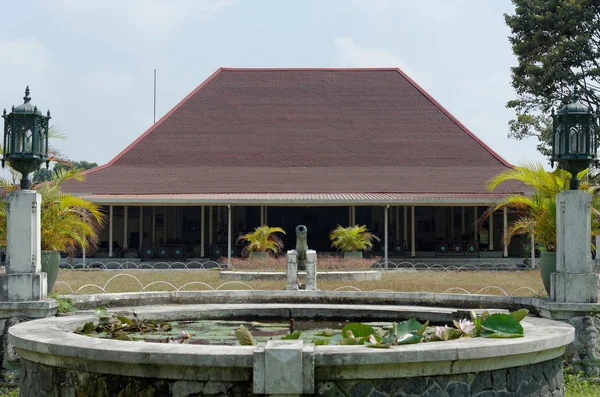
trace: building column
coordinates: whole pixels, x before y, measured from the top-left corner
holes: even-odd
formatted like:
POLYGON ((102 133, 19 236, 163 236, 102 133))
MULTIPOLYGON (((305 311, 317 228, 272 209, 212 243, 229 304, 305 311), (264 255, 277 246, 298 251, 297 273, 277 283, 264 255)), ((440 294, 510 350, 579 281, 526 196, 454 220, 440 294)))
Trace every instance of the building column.
POLYGON ((205 213, 204 206, 200 206, 201 210, 200 231, 200 254, 203 259, 205 255, 205 238, 204 233, 205 213))
POLYGON ((399 229, 400 223, 400 206, 396 206, 395 209, 395 213, 396 217, 395 221, 396 233, 396 242, 399 243, 400 243, 400 227, 399 229))
POLYGON ((489 232, 488 236, 489 246, 489 251, 493 251, 494 249, 494 212, 492 211, 491 215, 489 218, 489 232))
POLYGON ((414 258, 416 255, 415 233, 415 205, 411 206, 411 256, 414 258))
POLYGON ((221 206, 217 206, 217 244, 221 244, 222 243, 221 238, 222 231, 221 212, 221 206))
POLYGON ((464 206, 462 207, 461 208, 461 240, 462 240, 465 233, 465 210, 464 206))
POLYGON ((352 206, 351 207, 351 225, 349 226, 353 226, 356 225, 356 209, 354 205, 352 206))
POLYGON ((454 208, 456 207, 450 207, 450 214, 451 220, 450 218, 451 235, 451 239, 454 240, 455 238, 455 231, 454 212, 454 208))
POLYGON ((141 250, 143 247, 143 208, 145 207, 141 206, 139 208, 139 249, 141 250))
POLYGON ((409 207, 405 205, 403 208, 403 249, 408 247, 404 247, 404 243, 407 243, 408 239, 407 237, 408 233, 408 209, 409 207))
POLYGON ((228 254, 227 252, 228 264, 228 268, 231 268, 231 254, 232 246, 231 242, 232 236, 232 229, 231 225, 232 213, 231 205, 229 203, 227 206, 228 211, 228 215, 227 236, 227 246, 228 254))
POLYGON ((384 209, 384 257, 385 269, 388 269, 388 220, 389 204, 387 204, 384 209))
POLYGON ((109 207, 109 258, 113 258, 113 207, 111 204, 109 207))
POLYGON ((268 225, 268 207, 266 206, 264 206, 264 225, 268 225))
POLYGON ((209 206, 208 209, 209 213, 208 226, 208 231, 209 235, 208 236, 208 240, 209 246, 213 244, 213 215, 212 206, 209 206))
POLYGON ((152 244, 153 248, 156 248, 156 208, 154 205, 152 208, 152 230, 151 234, 152 238, 152 244))
POLYGON ((124 206, 124 216, 123 235, 124 233, 123 240, 123 248, 126 249, 128 248, 128 206, 124 206))
MULTIPOLYGON (((507 209, 505 206, 503 209, 503 237, 505 240, 507 233, 508 222, 507 217, 507 209)), ((507 258, 508 256, 508 246, 505 242, 503 245, 503 257, 507 258)))
POLYGON ((166 244, 168 240, 168 217, 167 215, 168 211, 168 207, 166 206, 164 206, 163 211, 163 236, 164 240, 163 243, 166 244))
POLYGON ((265 216, 264 206, 260 206, 260 226, 264 226, 265 224, 265 216))
POLYGON ((479 242, 478 230, 477 223, 477 211, 478 207, 474 205, 473 210, 474 220, 473 225, 474 239, 477 244, 478 249, 480 248, 478 244, 479 242))

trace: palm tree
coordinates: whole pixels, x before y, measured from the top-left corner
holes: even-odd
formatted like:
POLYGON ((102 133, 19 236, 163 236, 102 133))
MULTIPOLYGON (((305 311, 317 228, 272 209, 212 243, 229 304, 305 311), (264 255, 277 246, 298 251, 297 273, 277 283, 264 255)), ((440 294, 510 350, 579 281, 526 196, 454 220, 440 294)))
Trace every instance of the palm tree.
MULTIPOLYGON (((33 185, 32 189, 36 190, 42 195, 41 212, 41 250, 56 251, 73 256, 80 248, 95 249, 99 243, 98 234, 103 225, 104 217, 100 207, 93 203, 76 196, 62 192, 61 186, 64 181, 69 179, 82 180, 83 176, 81 170, 59 170, 54 176, 51 182, 33 185)), ((6 246, 6 201, 0 201, 0 245, 6 246)), ((9 192, 18 189, 18 185, 0 177, 0 186, 9 192)))
POLYGON ((368 231, 366 225, 359 225, 344 227, 338 225, 335 229, 331 231, 329 236, 332 243, 332 247, 344 252, 364 251, 373 246, 372 241, 375 240, 379 241, 378 237, 368 231))
MULTIPOLYGON (((481 222, 497 210, 506 208, 516 215, 516 219, 508 226, 507 231, 503 238, 503 244, 507 246, 515 235, 533 236, 537 244, 543 245, 544 249, 548 252, 554 251, 556 247, 556 207, 555 198, 557 194, 564 190, 568 190, 571 176, 568 172, 560 169, 550 172, 545 170, 540 163, 525 163, 498 174, 487 182, 487 189, 493 191, 502 183, 510 181, 517 181, 532 188, 534 194, 530 195, 513 194, 506 197, 485 212, 480 221, 481 222)), ((600 234, 600 196, 594 194, 598 188, 583 180, 579 188, 593 194, 592 205, 592 235, 600 234)), ((587 170, 579 174, 579 178, 583 177, 587 170)))
POLYGON ((256 227, 254 231, 239 237, 237 241, 242 242, 246 241, 249 244, 243 248, 243 255, 249 255, 255 252, 264 252, 266 253, 271 252, 275 254, 279 253, 283 248, 283 242, 281 238, 274 233, 281 233, 285 234, 285 231, 279 227, 270 227, 265 225, 263 226, 256 227))

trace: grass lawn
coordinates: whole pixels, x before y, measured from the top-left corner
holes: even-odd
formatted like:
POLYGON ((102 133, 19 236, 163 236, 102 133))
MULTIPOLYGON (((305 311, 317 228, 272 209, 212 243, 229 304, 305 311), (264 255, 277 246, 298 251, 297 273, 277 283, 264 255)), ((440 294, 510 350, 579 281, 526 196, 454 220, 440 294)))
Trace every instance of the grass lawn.
MULTIPOLYGON (((476 293, 496 295, 532 296, 545 294, 539 271, 535 270, 525 271, 413 271, 392 271, 383 273, 380 281, 326 281, 318 280, 318 288, 322 290, 332 290, 345 287, 354 287, 363 291, 386 290, 397 292, 476 293)), ((219 272, 215 270, 171 270, 165 271, 147 270, 100 271, 96 270, 84 271, 79 270, 75 271, 63 270, 59 274, 55 291, 60 294, 70 294, 69 288, 60 282, 67 283, 74 292, 83 287, 78 293, 83 294, 91 294, 103 292, 97 286, 104 288, 108 292, 136 292, 147 286, 146 291, 169 291, 190 284, 181 289, 186 291, 218 289, 225 290, 255 289, 276 290, 285 288, 285 281, 272 281, 226 282, 219 279, 219 272)))

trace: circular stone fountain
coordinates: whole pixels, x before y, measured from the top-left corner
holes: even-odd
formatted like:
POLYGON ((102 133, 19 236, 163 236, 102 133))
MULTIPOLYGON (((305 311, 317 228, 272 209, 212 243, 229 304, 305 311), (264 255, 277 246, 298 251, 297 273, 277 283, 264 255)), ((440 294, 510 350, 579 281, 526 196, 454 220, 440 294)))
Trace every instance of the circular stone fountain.
MULTIPOLYGON (((21 396, 46 396, 81 395, 90 396, 248 396, 257 394, 331 396, 515 396, 532 395, 563 396, 562 357, 566 347, 574 339, 574 329, 567 324, 528 316, 522 321, 525 337, 510 339, 463 338, 453 341, 394 346, 388 349, 377 349, 360 346, 317 346, 301 341, 272 341, 256 346, 214 346, 133 342, 93 338, 73 333, 87 322, 99 320, 91 315, 76 315, 66 317, 48 318, 19 324, 9 329, 9 339, 21 356, 22 373, 21 396)), ((142 306, 134 309, 138 318, 165 321, 219 319, 317 319, 363 321, 401 321, 415 316, 419 321, 449 322, 469 316, 467 311, 447 308, 392 305, 376 305, 242 303, 238 304, 197 304, 142 306)), ((131 309, 113 309, 114 314, 131 315, 131 309)))

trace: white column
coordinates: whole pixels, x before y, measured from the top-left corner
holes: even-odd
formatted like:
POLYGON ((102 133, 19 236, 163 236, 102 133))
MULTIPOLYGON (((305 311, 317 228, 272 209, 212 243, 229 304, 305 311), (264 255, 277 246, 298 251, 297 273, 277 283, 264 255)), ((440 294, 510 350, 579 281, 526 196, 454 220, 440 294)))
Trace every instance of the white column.
POLYGON ((530 253, 531 257, 531 268, 533 268, 534 269, 536 267, 535 262, 535 240, 533 232, 530 237, 531 251, 530 253))
POLYGON ((494 212, 492 212, 489 218, 489 232, 488 236, 489 246, 489 251, 493 251, 494 249, 494 212))
POLYGON ((411 256, 414 257, 416 256, 415 231, 415 205, 411 206, 411 256))
POLYGON ((152 246, 155 247, 156 247, 156 208, 154 205, 152 208, 152 234, 151 232, 152 240, 152 246))
POLYGON ((166 206, 164 206, 163 211, 163 240, 164 238, 163 243, 165 243, 166 244, 168 240, 168 217, 167 215, 168 211, 168 207, 166 206))
POLYGON ((201 253, 201 257, 205 257, 205 247, 204 243, 205 239, 204 233, 205 213, 204 206, 201 206, 201 210, 200 231, 200 241, 201 253))
POLYGON ((140 206, 139 209, 139 249, 141 250, 143 247, 143 206, 140 206))
POLYGON ((217 234, 218 232, 217 238, 217 242, 218 244, 222 244, 221 237, 222 231, 221 216, 221 206, 217 206, 217 234))
POLYGON ((124 233, 123 240, 123 248, 128 248, 128 206, 124 206, 124 216, 123 235, 124 233))
POLYGON ((384 259, 385 267, 387 270, 388 266, 388 218, 389 204, 385 206, 384 213, 384 259))
POLYGON ((451 239, 454 240, 455 234, 454 236, 455 231, 454 216, 454 207, 450 207, 450 214, 451 220, 450 218, 451 235, 451 239))
POLYGON ((399 243, 400 243, 400 227, 399 229, 400 223, 400 206, 396 206, 395 209, 396 221, 395 219, 396 235, 396 242, 399 243))
POLYGON ((229 203, 227 207, 228 209, 228 223, 227 227, 228 233, 227 241, 228 239, 227 245, 228 255, 227 253, 228 261, 228 266, 230 269, 231 263, 231 251, 232 247, 231 243, 232 235, 231 221, 232 217, 232 211, 231 206, 229 203))
MULTIPOLYGON (((474 220, 473 227, 474 235, 474 239, 477 244, 479 241, 477 222, 477 206, 474 206, 473 208, 474 220)), ((478 248, 480 248, 479 246, 478 248)))
MULTIPOLYGON (((507 229, 508 225, 507 216, 507 209, 505 206, 503 209, 503 237, 504 239, 507 234, 507 229)), ((508 248, 507 244, 503 244, 503 257, 508 257, 508 248)))
POLYGON ((212 206, 210 206, 208 207, 209 215, 208 224, 209 234, 208 238, 209 240, 208 242, 210 246, 211 245, 213 244, 213 215, 212 206))
POLYGON ((407 242, 408 240, 407 236, 408 234, 408 206, 404 206, 403 209, 403 238, 404 242, 407 242))
POLYGON ((85 268, 86 260, 86 251, 85 246, 82 246, 82 263, 85 268))
POLYGON ((109 207, 109 257, 112 258, 113 256, 113 207, 111 204, 109 207))

